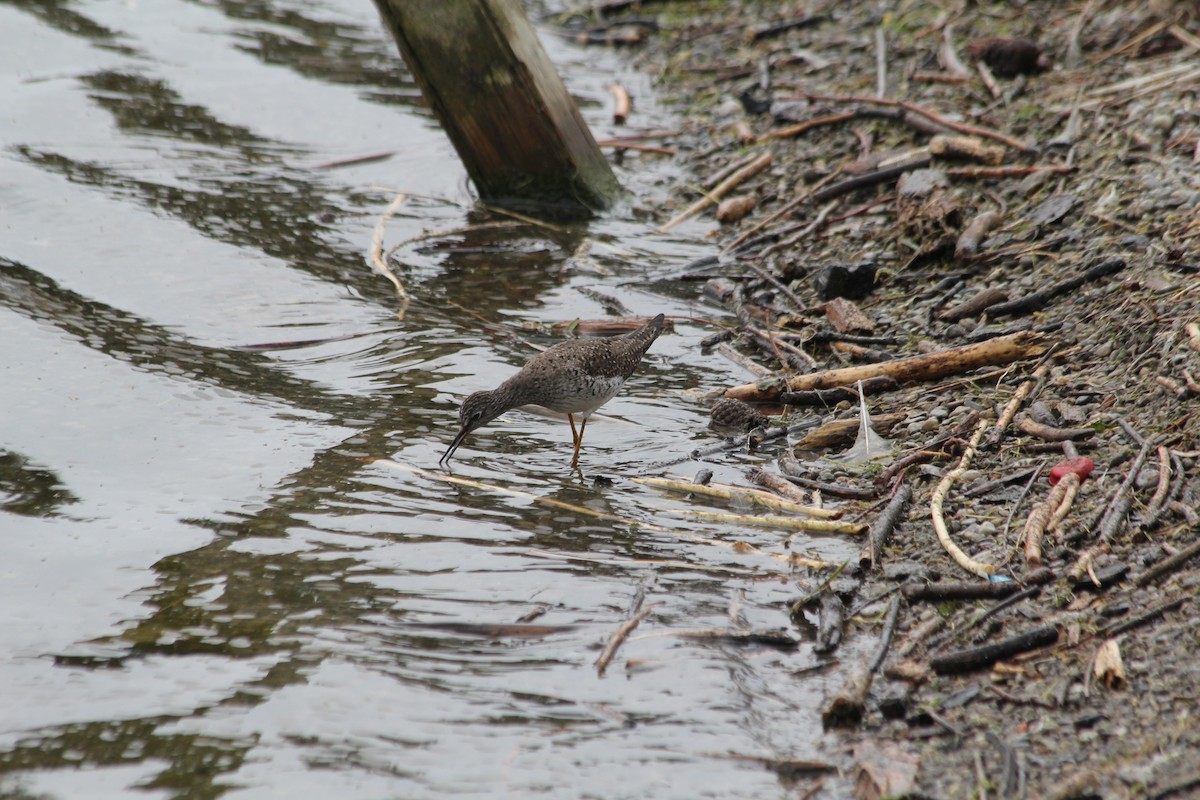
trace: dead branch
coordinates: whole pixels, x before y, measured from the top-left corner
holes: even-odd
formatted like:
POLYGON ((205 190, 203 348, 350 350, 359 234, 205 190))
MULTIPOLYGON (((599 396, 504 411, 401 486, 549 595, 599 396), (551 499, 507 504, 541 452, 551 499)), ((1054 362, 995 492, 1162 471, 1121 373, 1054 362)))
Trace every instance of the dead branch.
POLYGON ((1041 309, 1056 297, 1074 290, 1087 283, 1123 270, 1126 265, 1124 260, 1113 257, 1089 268, 1079 275, 1072 277, 1030 294, 990 308, 988 313, 993 317, 1010 314, 1025 313, 1041 309))
POLYGON ((951 653, 931 659, 931 667, 940 674, 948 674, 964 672, 988 666, 1000 660, 1055 643, 1059 635, 1057 625, 1049 624, 997 642, 951 653))
POLYGON ((787 127, 770 131, 757 137, 758 143, 779 139, 792 138, 814 128, 826 125, 834 124, 859 117, 858 111, 850 111, 816 118, 787 127))
POLYGON ((1145 586, 1174 571, 1200 554, 1200 539, 1177 553, 1161 561, 1140 575, 1135 580, 1135 584, 1140 587, 1145 586))
POLYGON ((927 119, 942 127, 962 133, 993 139, 1013 149, 1031 153, 1034 149, 1026 144, 1004 134, 984 128, 955 122, 911 102, 874 97, 858 96, 809 94, 805 96, 809 101, 830 102, 853 102, 898 107, 927 119))
POLYGON ((610 637, 604 649, 595 662, 598 675, 602 676, 617 651, 633 630, 647 617, 657 604, 653 603, 643 606, 644 596, 639 592, 631 610, 631 615, 610 637))
POLYGON ((882 550, 912 498, 913 492, 911 485, 907 482, 903 482, 892 496, 892 498, 871 527, 868 536, 868 540, 859 556, 859 563, 862 570, 879 569, 882 558, 882 550))
POLYGON ((942 351, 883 362, 829 370, 807 375, 795 376, 785 382, 774 380, 732 387, 724 392, 726 396, 748 401, 767 402, 777 400, 783 390, 795 392, 849 385, 880 376, 887 376, 899 382, 939 379, 951 375, 962 374, 981 367, 1005 364, 1042 355, 1048 346, 1043 335, 1027 331, 1017 333, 942 351))
POLYGON ((746 180, 764 170, 772 163, 773 157, 770 152, 763 152, 759 157, 726 179, 708 194, 663 225, 655 230, 659 233, 665 233, 714 204, 721 198, 746 180))

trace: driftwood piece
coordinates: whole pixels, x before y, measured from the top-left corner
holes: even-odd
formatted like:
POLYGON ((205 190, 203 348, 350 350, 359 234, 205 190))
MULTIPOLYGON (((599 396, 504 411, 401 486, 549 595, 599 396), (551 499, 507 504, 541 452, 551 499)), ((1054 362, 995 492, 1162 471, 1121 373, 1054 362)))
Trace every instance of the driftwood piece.
POLYGON ((1041 309, 1056 297, 1074 290, 1087 283, 1123 270, 1127 264, 1121 258, 1109 258, 1089 268, 1079 275, 1064 280, 1045 288, 1005 303, 992 306, 989 310, 989 314, 994 317, 1010 314, 1027 313, 1041 309))
POLYGON ((743 501, 768 508, 776 511, 787 512, 823 519, 833 519, 841 516, 842 512, 805 505, 790 501, 763 490, 745 488, 716 483, 701 485, 687 480, 655 477, 632 478, 634 482, 666 490, 715 498, 730 501, 743 501))
POLYGON ((904 482, 899 487, 888 504, 869 530, 868 539, 859 556, 860 567, 865 570, 879 569, 882 557, 882 550, 905 510, 912 499, 913 491, 910 483, 904 482))
POLYGON ((800 504, 808 504, 808 499, 798 486, 784 477, 767 471, 756 466, 750 472, 749 476, 751 481, 779 495, 785 499, 800 504))
POLYGON ((988 666, 999 660, 1052 644, 1058 640, 1059 633, 1056 625, 1049 624, 1000 641, 931 658, 931 668, 940 674, 950 674, 964 672, 988 666))
POLYGON ((795 376, 785 382, 774 380, 732 387, 726 390, 725 396, 750 401, 767 402, 776 400, 784 390, 795 392, 843 386, 881 376, 887 376, 901 383, 920 380, 932 380, 965 373, 981 367, 1001 365, 1042 355, 1048 347, 1044 335, 1024 331, 956 348, 878 363, 839 368, 811 374, 795 376))
POLYGON ((891 644, 899 615, 900 603, 898 598, 893 597, 886 616, 879 646, 870 662, 862 663, 852 670, 846 681, 838 692, 834 694, 826 704, 822 712, 822 722, 827 727, 843 727, 857 724, 863 717, 867 698, 873 681, 873 677, 883 663, 891 644))
MULTIPOLYGON (((854 442, 861 426, 860 418, 831 420, 807 434, 795 444, 798 450, 814 450, 848 445, 854 442)), ((886 433, 906 418, 905 414, 895 413, 871 416, 870 421, 877 432, 886 433)))
POLYGON ((1016 427, 1023 432, 1050 442, 1057 442, 1089 438, 1095 435, 1095 430, 1091 428, 1060 428, 1038 422, 1025 415, 1018 415, 1015 420, 1016 427))
POLYGON ((1169 612, 1177 610, 1189 599, 1191 595, 1183 595, 1161 603, 1134 617, 1108 626, 1098 631, 1096 635, 1112 638, 1146 624, 1169 612))
POLYGON ((970 600, 1003 598, 1020 591, 1021 585, 1013 581, 998 582, 958 583, 906 583, 901 588, 902 596, 911 601, 925 601, 940 602, 948 600, 970 600))

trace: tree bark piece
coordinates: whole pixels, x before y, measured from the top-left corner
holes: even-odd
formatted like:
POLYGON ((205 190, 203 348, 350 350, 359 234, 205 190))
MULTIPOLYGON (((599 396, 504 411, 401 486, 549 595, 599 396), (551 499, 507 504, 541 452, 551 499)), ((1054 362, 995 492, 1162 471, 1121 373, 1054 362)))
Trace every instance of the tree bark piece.
POLYGON ((749 401, 768 402, 776 400, 783 391, 797 392, 851 385, 858 381, 886 375, 900 383, 921 380, 934 380, 971 371, 980 367, 1001 365, 1042 355, 1048 347, 1044 335, 1028 331, 1023 331, 956 348, 878 363, 839 368, 806 375, 795 376, 786 381, 769 381, 732 387, 725 392, 725 396, 749 401))

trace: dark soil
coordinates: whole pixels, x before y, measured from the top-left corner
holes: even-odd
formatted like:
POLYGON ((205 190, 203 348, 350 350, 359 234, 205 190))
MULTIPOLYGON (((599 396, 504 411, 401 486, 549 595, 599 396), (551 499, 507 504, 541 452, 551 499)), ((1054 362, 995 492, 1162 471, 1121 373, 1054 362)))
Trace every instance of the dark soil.
MULTIPOLYGON (((754 211, 720 228, 721 263, 693 265, 738 321, 737 348, 783 377, 943 350, 1019 330, 1036 332, 1051 354, 875 391, 867 397, 872 415, 901 414, 888 433, 898 451, 861 471, 800 454, 809 479, 877 493, 877 500, 844 501, 849 516, 873 523, 901 482, 915 494, 874 569, 848 570, 835 583, 855 612, 846 635, 879 638, 890 596, 903 597, 891 649, 873 683, 861 721, 842 726, 841 776, 826 778, 815 796, 879 796, 862 766, 872 748, 895 768, 900 754, 920 757, 914 780, 882 791, 939 797, 1200 797, 1200 624, 1197 620, 1200 561, 1185 550, 1200 539, 1200 328, 1200 255, 1200 11, 1194 2, 1035 2, 1018 3, 651 4, 607 13, 610 24, 635 16, 660 26, 634 52, 684 106, 685 128, 670 141, 701 182, 764 150, 773 163, 730 193, 755 197, 754 211), (1016 599, 922 599, 913 582, 985 583, 952 561, 936 537, 930 507, 934 487, 957 465, 978 419, 990 424, 977 455, 948 490, 944 515, 956 545, 1023 591, 1016 599), (1044 539, 1044 572, 1025 560, 1025 519, 1051 492, 1046 475, 1066 455, 1054 431, 1077 428, 1073 448, 1096 463, 1062 525, 1044 539), (885 96, 1008 138, 976 136, 975 156, 930 151, 929 117, 851 98, 877 97, 879 35, 885 43, 885 96), (949 656, 1037 631, 1034 647, 952 669, 949 656), (898 164, 907 166, 848 192, 812 196, 846 179, 898 164), (999 439, 992 435, 998 415, 1028 380, 1033 389, 999 439), (960 237, 984 211, 996 214, 972 251, 960 237), (1122 658, 1123 674, 1095 661, 1109 639, 1122 658), (766 133, 848 112, 792 136, 763 140, 766 133), (991 306, 946 313, 988 289, 991 306), (784 336, 816 362, 771 347, 784 336), (973 54, 990 62, 996 94, 982 78, 973 54), (949 44, 967 70, 960 77, 940 51, 949 44), (828 269, 866 264, 846 283, 828 269), (1037 45, 997 42, 992 37, 1025 37, 1037 45), (771 333, 754 340, 747 325, 771 333)), ((699 198, 697 194, 655 212, 663 222, 699 198)), ((855 406, 844 400, 821 413, 852 418, 855 406)), ((636 40, 645 26, 634 26, 619 38, 636 40)))

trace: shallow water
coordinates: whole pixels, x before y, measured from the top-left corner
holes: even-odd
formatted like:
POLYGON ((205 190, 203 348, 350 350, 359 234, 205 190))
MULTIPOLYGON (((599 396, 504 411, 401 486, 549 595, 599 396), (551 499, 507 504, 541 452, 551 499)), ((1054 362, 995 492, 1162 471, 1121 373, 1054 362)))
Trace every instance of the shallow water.
MULTIPOLYGON (((802 630, 795 652, 682 639, 665 632, 728 626, 731 601, 753 627, 786 627, 785 602, 799 592, 779 561, 695 538, 741 540, 783 554, 784 532, 699 525, 667 512, 694 503, 631 483, 640 466, 714 443, 704 407, 683 394, 748 378, 696 344, 711 328, 687 319, 717 315, 692 284, 674 280, 690 259, 711 253, 700 221, 657 236, 635 210, 660 204, 689 179, 666 158, 629 156, 617 171, 631 199, 587 228, 487 228, 402 247, 403 277, 416 302, 400 321, 392 288, 365 259, 375 224, 398 190, 411 196, 388 226, 385 243, 497 219, 472 208, 462 170, 366 0, 80 0, 0 3, 0 131, 0 617, 6 645, 0 656, 0 795, 15 797, 754 797, 791 796, 790 781, 744 757, 832 759, 814 707, 827 687, 802 630), (588 424, 580 476, 569 471, 570 433, 563 421, 514 411, 466 440, 449 473, 483 485, 455 484, 436 478, 462 396, 500 382, 548 337, 519 325, 606 317, 594 289, 647 316, 662 311, 679 318, 623 393, 588 424), (603 678, 592 662, 639 592, 657 606, 603 678), (527 495, 586 507, 620 521, 546 504, 527 495), (384 160, 331 165, 385 152, 384 160)), ((579 49, 544 31, 543 38, 598 138, 623 133, 609 121, 607 84, 618 79, 634 93, 639 128, 674 126, 648 78, 609 49, 579 49)), ((791 549, 837 561, 856 547, 838 538, 798 538, 791 549)), ((728 481, 767 455, 729 454, 709 463, 728 481)), ((690 476, 702 464, 684 461, 673 471, 690 476)))

